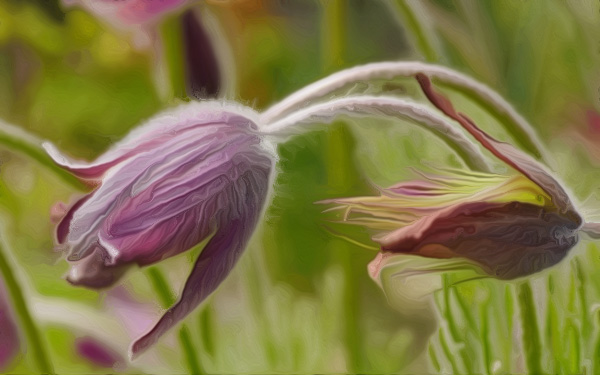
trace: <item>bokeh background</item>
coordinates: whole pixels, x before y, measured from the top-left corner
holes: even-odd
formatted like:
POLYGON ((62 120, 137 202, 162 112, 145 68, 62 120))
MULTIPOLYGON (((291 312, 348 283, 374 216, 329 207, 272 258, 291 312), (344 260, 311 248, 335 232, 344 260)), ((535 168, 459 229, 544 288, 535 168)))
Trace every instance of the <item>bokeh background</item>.
MULTIPOLYGON (((368 243, 367 235, 356 229, 331 229, 317 200, 374 193, 374 185, 387 186, 412 176, 408 167, 461 166, 449 147, 416 125, 395 120, 341 118, 335 124, 315 126, 279 144, 278 173, 266 214, 238 266, 212 297, 136 362, 127 361, 127 347, 132 338, 154 321, 179 292, 199 248, 146 269, 133 269, 115 289, 97 292, 71 286, 62 278, 69 266, 55 248, 50 210, 56 201, 71 202, 82 193, 41 165, 4 144, 0 146, 0 218, 3 246, 10 254, 57 373, 415 373, 521 373, 534 370, 550 373, 600 372, 600 276, 600 251, 594 242, 583 239, 569 258, 551 270, 524 280, 510 282, 484 279, 455 283, 452 274, 442 275, 443 287, 430 303, 391 304, 365 271, 375 252, 343 239, 348 234, 368 243), (94 341, 115 358, 93 362, 82 348, 82 340, 94 341), (163 275, 172 295, 157 296, 155 274, 163 275)), ((465 73, 490 86, 509 101, 534 126, 555 160, 554 170, 578 199, 583 212, 592 219, 598 212, 600 172, 600 4, 596 1, 521 1, 431 0, 422 2, 353 0, 206 0, 192 6, 221 55, 223 97, 262 110, 309 83, 344 68, 375 61, 414 60, 438 63, 465 73)), ((0 3, 0 118, 54 144, 74 158, 91 160, 135 126, 161 110, 190 100, 185 93, 185 64, 181 39, 181 11, 172 13, 146 29, 147 44, 133 31, 119 29, 77 6, 66 8, 57 0, 5 0, 0 3)), ((474 102, 455 93, 453 100, 488 132, 501 140, 520 143, 474 102)), ((352 88, 353 92, 382 92, 419 98, 414 82, 373 82, 352 88)), ((37 373, 33 352, 22 338, 21 353, 7 370, 16 373, 37 373)))

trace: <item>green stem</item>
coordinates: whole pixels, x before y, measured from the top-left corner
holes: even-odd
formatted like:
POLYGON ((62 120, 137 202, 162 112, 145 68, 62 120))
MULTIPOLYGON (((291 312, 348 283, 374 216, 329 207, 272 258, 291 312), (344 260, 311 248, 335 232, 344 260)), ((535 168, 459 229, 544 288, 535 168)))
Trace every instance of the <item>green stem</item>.
MULTIPOLYGON (((351 254, 351 248, 345 243, 334 241, 330 244, 335 248, 332 249, 339 263, 344 265, 344 277, 343 304, 347 307, 347 312, 342 322, 347 360, 347 368, 350 373, 359 373, 363 367, 363 360, 364 352, 361 347, 360 328, 362 323, 359 316, 360 302, 357 293, 358 288, 356 276, 352 273, 353 260, 351 254)), ((346 36, 346 0, 325 0, 321 3, 323 8, 322 29, 322 68, 324 73, 335 71, 343 67, 344 63, 346 36)), ((326 159, 328 167, 328 186, 343 189, 353 185, 354 167, 347 157, 352 139, 346 128, 339 123, 331 126, 327 141, 327 154, 326 159)))
MULTIPOLYGON (((159 299, 161 306, 166 309, 170 307, 175 302, 175 298, 162 272, 156 267, 152 267, 147 270, 147 275, 159 299)), ((187 365, 190 374, 204 374, 205 372, 198 360, 196 348, 195 350, 189 331, 186 325, 182 323, 179 333, 179 341, 183 351, 187 365)))
POLYGON ((185 100, 188 98, 186 90, 186 86, 184 64, 184 48, 182 40, 182 32, 180 18, 178 14, 163 21, 161 29, 161 37, 163 44, 164 52, 163 57, 167 67, 169 82, 171 86, 171 90, 170 94, 173 98, 177 98, 185 100))
POLYGON ((197 358, 197 354, 194 347, 190 334, 188 327, 184 325, 180 328, 179 335, 179 339, 182 347, 184 351, 188 368, 191 374, 201 374, 206 373, 200 368, 200 364, 197 358))
POLYGON ((391 4, 404 19, 405 23, 404 25, 411 33, 416 42, 418 48, 428 62, 435 62, 439 60, 439 57, 425 29, 419 21, 415 13, 406 0, 391 0, 391 4))
POLYGON ((464 344, 458 349, 463 366, 467 371, 468 373, 472 373, 471 365, 469 357, 466 351, 464 335, 462 341, 460 332, 465 333, 457 325, 455 319, 455 315, 452 310, 451 301, 449 276, 446 274, 443 275, 443 316, 446 321, 449 333, 453 342, 458 344, 462 342, 464 344))
POLYGON ((525 281, 518 285, 518 300, 520 311, 522 334, 522 338, 525 357, 528 373, 535 374, 542 374, 541 361, 542 356, 540 339, 537 321, 536 309, 534 303, 532 290, 529 282, 525 281))
POLYGON ((0 245, 0 271, 4 280, 7 289, 11 297, 12 304, 27 338, 29 346, 31 349, 32 356, 37 365, 39 372, 45 374, 53 374, 54 370, 41 335, 31 315, 26 303, 23 291, 17 278, 13 271, 17 269, 6 252, 3 246, 0 245))
POLYGON ((85 186, 82 182, 70 173, 56 164, 52 159, 41 147, 42 141, 27 133, 22 129, 6 123, 0 119, 0 145, 29 157, 40 164, 57 177, 69 185, 79 190, 84 190, 85 186))

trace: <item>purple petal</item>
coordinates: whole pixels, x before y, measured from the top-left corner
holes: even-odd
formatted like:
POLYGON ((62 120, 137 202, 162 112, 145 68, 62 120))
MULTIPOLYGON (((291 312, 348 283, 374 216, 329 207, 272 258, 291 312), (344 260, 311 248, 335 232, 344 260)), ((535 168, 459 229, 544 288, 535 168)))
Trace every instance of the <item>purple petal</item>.
POLYGON ((209 105, 202 103, 195 103, 180 107, 153 118, 144 125, 137 128, 121 141, 115 144, 101 156, 92 163, 72 160, 64 155, 51 143, 45 142, 43 146, 56 163, 81 178, 88 179, 96 179, 121 162, 143 152, 150 152, 160 146, 166 141, 184 133, 192 129, 209 125, 228 124, 232 126, 254 126, 247 117, 224 111, 223 108, 218 108, 215 104, 209 105))
POLYGON ((479 142, 494 155, 527 177, 543 189, 551 197, 553 202, 559 210, 571 217, 573 221, 581 223, 581 219, 575 210, 568 195, 559 182, 555 179, 535 160, 526 154, 507 143, 500 142, 491 137, 473 123, 474 122, 465 115, 461 113, 457 113, 449 99, 434 90, 430 80, 426 75, 419 73, 416 77, 423 91, 429 100, 439 109, 445 114, 455 120, 479 142))
POLYGON ((124 363, 124 359, 116 352, 95 339, 86 336, 76 339, 75 346, 78 354, 92 363, 98 366, 108 368, 114 368, 120 363, 124 363))
POLYGON ((233 210, 225 211, 220 211, 216 216, 218 228, 199 256, 186 283, 179 301, 166 312, 152 330, 132 344, 132 357, 136 356, 152 345, 168 330, 181 320, 215 290, 228 275, 246 246, 258 219, 265 197, 263 193, 267 187, 268 176, 261 173, 248 173, 240 179, 238 184, 228 187, 227 191, 219 197, 219 205, 224 206, 229 202, 234 204, 233 210))
POLYGON ((127 270, 128 265, 107 266, 107 262, 106 250, 97 243, 93 245, 94 250, 86 257, 72 265, 66 280, 72 284, 84 286, 95 289, 108 287, 114 284, 127 270))
MULTIPOLYGON (((61 235, 68 229, 67 240, 71 246, 69 260, 78 260, 87 255, 92 249, 90 245, 98 240, 97 234, 103 223, 113 210, 126 204, 130 199, 159 181, 169 179, 177 165, 183 164, 192 166, 197 163, 196 169, 206 167, 208 158, 212 162, 222 159, 238 150, 232 147, 226 150, 226 144, 239 145, 240 139, 252 142, 241 150, 252 150, 258 143, 257 138, 248 134, 254 125, 246 118, 229 113, 193 115, 193 111, 188 117, 207 121, 203 123, 195 122, 193 126, 188 120, 181 125, 184 129, 171 129, 168 133, 158 136, 162 140, 158 144, 154 141, 138 149, 138 153, 129 157, 114 167, 105 177, 101 186, 89 196, 88 200, 82 203, 73 213, 63 220, 65 224, 59 227, 61 235)), ((140 143, 144 144, 147 135, 142 134, 140 143)), ((148 217, 150 221, 156 217, 148 217)), ((151 188, 150 194, 155 194, 151 188)), ((158 122, 154 119, 151 124, 158 122)), ((139 211, 136 216, 141 217, 139 211)), ((109 236, 104 238, 110 240, 109 236)))
POLYGON ((539 206, 520 202, 501 203, 473 202, 451 206, 419 220, 413 224, 395 231, 379 239, 383 252, 410 253, 436 258, 464 257, 473 260, 485 268, 487 272, 499 278, 510 279, 534 273, 558 263, 578 241, 577 230, 579 224, 562 215, 539 206))

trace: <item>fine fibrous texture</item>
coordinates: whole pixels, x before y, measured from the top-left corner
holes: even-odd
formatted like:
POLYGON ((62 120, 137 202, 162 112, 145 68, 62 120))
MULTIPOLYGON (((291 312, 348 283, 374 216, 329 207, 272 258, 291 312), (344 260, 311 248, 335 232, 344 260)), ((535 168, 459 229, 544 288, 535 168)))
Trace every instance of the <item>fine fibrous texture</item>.
POLYGON ((204 240, 209 239, 187 281, 179 302, 169 310, 151 332, 133 346, 134 354, 149 346, 164 332, 182 318, 212 292, 228 274, 248 242, 263 207, 273 162, 271 155, 262 146, 254 122, 244 115, 228 111, 220 105, 190 103, 167 114, 159 115, 101 156, 93 164, 70 163, 50 145, 45 145, 58 163, 77 175, 100 185, 94 191, 78 200, 57 225, 57 242, 69 250, 67 260, 74 262, 68 277, 70 283, 94 288, 107 287, 114 283, 131 264, 148 265, 187 250, 204 240))
POLYGON ((380 197, 344 198, 327 201, 345 210, 343 222, 367 227, 375 232, 373 239, 380 245, 382 253, 370 264, 370 273, 376 279, 392 254, 411 254, 434 258, 464 258, 475 263, 491 276, 503 279, 511 279, 528 275, 557 264, 578 241, 578 233, 583 221, 562 185, 536 161, 509 144, 497 141, 478 128, 467 116, 457 113, 449 100, 434 90, 427 76, 418 73, 417 78, 428 99, 447 116, 456 121, 497 158, 520 172, 521 176, 503 176, 484 173, 463 172, 445 175, 422 174, 423 180, 405 182, 387 189, 381 189, 380 197))

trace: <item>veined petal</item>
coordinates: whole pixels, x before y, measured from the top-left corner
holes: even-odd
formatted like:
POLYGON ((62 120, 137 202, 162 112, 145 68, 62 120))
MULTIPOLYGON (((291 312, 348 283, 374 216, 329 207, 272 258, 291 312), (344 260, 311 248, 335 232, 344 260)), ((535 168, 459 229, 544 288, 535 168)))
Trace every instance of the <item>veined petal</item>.
MULTIPOLYGON (((150 194, 146 199, 151 199, 156 190, 149 189, 162 181, 172 181, 171 177, 178 169, 179 164, 190 173, 198 175, 201 171, 214 169, 230 155, 241 150, 254 150, 260 142, 258 138, 248 134, 249 128, 253 126, 246 121, 238 126, 234 123, 242 121, 233 117, 234 125, 219 123, 199 124, 185 132, 174 132, 159 145, 155 145, 153 149, 132 156, 117 165, 104 177, 102 185, 89 195, 87 199, 72 209, 59 226, 59 239, 64 239, 64 233, 68 231, 67 241, 71 247, 68 259, 77 260, 87 255, 90 242, 94 242, 96 234, 105 220, 116 217, 112 213, 115 209, 125 207, 138 195, 144 192, 150 194), (229 146, 231 151, 222 150, 229 146)), ((135 212, 135 216, 140 216, 140 212, 135 212)))
POLYGON ((543 189, 552 199, 553 204, 562 212, 572 217, 573 220, 581 224, 582 220, 576 211, 569 196, 558 181, 538 162, 531 157, 507 143, 497 141, 482 130, 468 117, 461 113, 457 113, 449 99, 434 90, 430 80, 426 75, 419 73, 416 77, 424 93, 431 102, 446 115, 455 120, 477 140, 483 146, 499 159, 503 161, 524 175, 543 189))
POLYGON ((135 129, 121 141, 116 143, 109 149, 93 162, 75 161, 61 154, 53 144, 45 142, 43 146, 56 163, 82 179, 97 179, 114 166, 134 155, 145 152, 152 152, 165 141, 192 129, 209 125, 228 124, 232 126, 237 126, 256 129, 255 120, 259 117, 255 112, 237 105, 210 102, 192 103, 165 112, 150 120, 145 124, 135 129))
POLYGON ((257 222, 265 197, 261 192, 267 188, 268 176, 264 176, 260 178, 243 178, 234 186, 230 186, 219 198, 219 207, 226 202, 233 202, 235 207, 231 210, 219 212, 216 217, 217 227, 215 234, 209 241, 198 258, 190 275, 187 280, 179 301, 166 312, 152 330, 132 344, 132 357, 135 357, 152 345, 168 330, 180 321, 218 287, 227 276, 244 250, 257 222))

